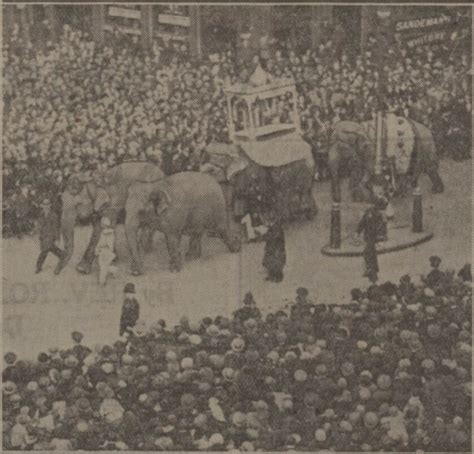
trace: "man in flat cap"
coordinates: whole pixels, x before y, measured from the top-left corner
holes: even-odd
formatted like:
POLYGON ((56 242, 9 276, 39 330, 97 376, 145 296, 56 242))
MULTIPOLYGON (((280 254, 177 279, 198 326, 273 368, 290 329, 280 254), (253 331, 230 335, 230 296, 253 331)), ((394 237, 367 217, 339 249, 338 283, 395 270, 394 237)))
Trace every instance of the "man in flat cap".
POLYGON ((55 269, 54 274, 58 275, 64 265, 63 265, 66 253, 57 246, 56 243, 59 238, 59 220, 57 214, 51 209, 51 201, 48 199, 44 199, 41 205, 42 210, 42 214, 38 222, 38 226, 40 245, 40 253, 37 260, 36 267, 36 273, 40 273, 49 251, 59 258, 59 261, 55 269))

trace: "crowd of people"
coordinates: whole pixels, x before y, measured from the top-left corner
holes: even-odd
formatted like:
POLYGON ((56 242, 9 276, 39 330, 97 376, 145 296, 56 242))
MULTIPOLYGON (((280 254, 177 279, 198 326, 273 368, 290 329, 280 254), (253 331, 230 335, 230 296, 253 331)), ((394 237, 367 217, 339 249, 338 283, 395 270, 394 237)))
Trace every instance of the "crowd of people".
MULTIPOLYGON (((457 272, 443 268, 440 257, 430 257, 432 270, 420 277, 402 276, 397 284, 390 282, 352 290, 350 304, 314 304, 306 288, 297 288, 295 301, 282 310, 262 314, 251 293, 246 294, 243 305, 231 317, 213 316, 195 322, 183 317, 176 326, 168 326, 162 319, 146 324, 140 321, 137 302, 121 320, 119 340, 112 344, 88 347, 81 332, 73 331, 71 348, 51 348, 32 361, 22 360, 13 352, 5 353, 3 375, 3 448, 10 450, 155 450, 214 451, 297 450, 317 452, 370 451, 416 451, 471 452, 472 405, 471 360, 472 280, 470 264, 457 272)), ((133 296, 133 285, 128 284, 125 290, 133 296)))
MULTIPOLYGON (((29 232, 38 213, 39 202, 46 197, 56 200, 68 177, 77 171, 104 169, 127 159, 135 160, 156 159, 160 149, 160 162, 166 173, 199 168, 207 144, 212 140, 228 142, 226 101, 223 89, 237 81, 246 81, 252 71, 252 63, 245 64, 237 58, 234 51, 228 50, 199 61, 191 59, 184 45, 166 48, 156 43, 150 53, 142 52, 136 38, 132 40, 116 37, 104 46, 97 45, 88 34, 65 25, 59 40, 43 43, 39 49, 25 39, 16 26, 3 42, 4 75, 3 180, 3 235, 20 235, 29 232)), ((410 48, 401 46, 388 50, 390 60, 383 70, 387 81, 385 97, 388 109, 421 121, 431 127, 436 135, 439 152, 457 159, 470 158, 471 117, 470 49, 447 42, 410 48)), ((371 37, 364 53, 350 58, 343 50, 336 52, 330 39, 315 49, 296 51, 277 42, 272 52, 264 55, 264 66, 274 77, 293 77, 299 94, 298 105, 305 137, 311 144, 320 164, 320 177, 325 178, 324 160, 326 128, 342 119, 369 119, 375 112, 378 75, 374 54, 375 39, 371 37)))

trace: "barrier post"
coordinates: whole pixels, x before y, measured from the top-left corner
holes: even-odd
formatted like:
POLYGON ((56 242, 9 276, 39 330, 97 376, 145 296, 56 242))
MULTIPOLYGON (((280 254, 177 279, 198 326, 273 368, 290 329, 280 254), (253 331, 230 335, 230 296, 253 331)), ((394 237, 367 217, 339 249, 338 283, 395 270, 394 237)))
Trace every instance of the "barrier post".
POLYGON ((422 199, 422 195, 418 186, 414 191, 413 194, 414 197, 413 202, 412 225, 412 231, 415 233, 419 233, 423 231, 423 216, 422 199))
POLYGON ((330 238, 330 247, 333 249, 340 249, 341 245, 341 219, 340 204, 335 202, 334 202, 332 206, 331 215, 330 238))

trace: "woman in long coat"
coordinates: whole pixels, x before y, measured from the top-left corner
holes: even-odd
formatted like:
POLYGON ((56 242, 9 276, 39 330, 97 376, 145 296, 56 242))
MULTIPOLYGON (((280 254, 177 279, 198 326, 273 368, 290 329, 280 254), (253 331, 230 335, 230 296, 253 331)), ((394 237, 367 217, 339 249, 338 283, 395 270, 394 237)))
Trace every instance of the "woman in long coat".
POLYGON ((264 254, 262 265, 267 269, 268 275, 266 280, 274 282, 281 282, 283 279, 283 269, 286 263, 286 253, 284 232, 281 220, 275 220, 269 227, 268 231, 264 237, 265 241, 264 254))

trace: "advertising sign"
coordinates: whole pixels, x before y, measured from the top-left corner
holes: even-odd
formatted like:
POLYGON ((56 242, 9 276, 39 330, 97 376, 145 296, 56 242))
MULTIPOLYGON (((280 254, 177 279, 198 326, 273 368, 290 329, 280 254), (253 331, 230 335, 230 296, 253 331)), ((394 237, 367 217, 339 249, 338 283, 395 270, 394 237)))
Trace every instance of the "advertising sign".
POLYGON ((158 19, 159 23, 162 24, 174 25, 184 27, 189 27, 190 25, 190 18, 186 16, 175 15, 167 14, 159 14, 158 19))

